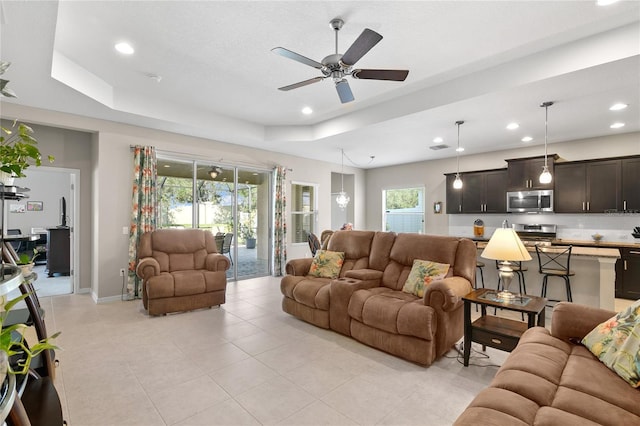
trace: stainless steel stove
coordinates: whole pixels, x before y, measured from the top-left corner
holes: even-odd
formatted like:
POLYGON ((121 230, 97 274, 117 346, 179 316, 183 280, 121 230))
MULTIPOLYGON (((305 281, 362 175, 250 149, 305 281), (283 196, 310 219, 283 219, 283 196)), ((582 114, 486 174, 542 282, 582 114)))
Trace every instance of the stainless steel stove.
POLYGON ((557 234, 557 225, 551 224, 513 224, 513 228, 521 239, 525 246, 532 246, 536 245, 547 246, 551 245, 557 234))

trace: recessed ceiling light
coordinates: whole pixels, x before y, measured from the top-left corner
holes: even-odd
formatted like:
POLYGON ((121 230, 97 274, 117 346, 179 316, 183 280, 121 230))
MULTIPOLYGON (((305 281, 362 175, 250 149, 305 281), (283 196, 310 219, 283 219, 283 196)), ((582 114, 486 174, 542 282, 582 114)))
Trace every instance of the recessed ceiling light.
POLYGON ((459 152, 463 152, 464 150, 464 148, 463 147, 460 147, 456 148, 456 151, 459 152))
POLYGON ((437 137, 433 139, 433 143, 441 143, 443 142, 443 138, 441 137, 437 137))
POLYGON ((529 136, 526 136, 521 139, 522 142, 529 142, 533 140, 533 138, 529 136))
POLYGON ((608 108, 612 111, 616 111, 625 109, 629 105, 621 103, 617 103, 608 108))
POLYGON ((308 107, 303 107, 301 111, 302 111, 303 114, 308 115, 313 113, 313 111, 310 107, 306 106, 308 107))
POLYGON ((168 164, 166 164, 162 167, 168 168, 172 167, 168 164))
POLYGON ((507 129, 512 130, 519 128, 519 124, 514 122, 510 123, 506 126, 507 129))
POLYGON ((123 54, 130 55, 134 53, 134 49, 133 48, 129 43, 125 42, 120 42, 115 45, 115 49, 119 52, 123 54))
POLYGON ((625 126, 625 123, 620 122, 616 122, 611 125, 610 128, 615 129, 621 128, 625 126))
POLYGON ((597 0, 597 5, 600 6, 607 6, 614 3, 618 2, 620 0, 597 0))

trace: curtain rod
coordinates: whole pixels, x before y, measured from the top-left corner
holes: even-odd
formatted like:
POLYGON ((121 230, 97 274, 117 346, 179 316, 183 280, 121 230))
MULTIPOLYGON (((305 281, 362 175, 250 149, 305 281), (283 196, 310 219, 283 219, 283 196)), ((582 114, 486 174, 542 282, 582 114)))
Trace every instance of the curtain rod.
MULTIPOLYGON (((221 157, 219 160, 212 160, 201 156, 180 152, 172 151, 161 149, 156 149, 157 153, 161 155, 174 155, 181 159, 192 161, 205 161, 211 163, 212 161, 224 166, 234 167, 237 166, 242 166, 256 168, 264 168, 265 166, 271 168, 278 166, 278 164, 268 164, 262 163, 258 164, 240 161, 231 160, 233 163, 224 162, 224 158, 221 157)), ((130 150, 135 149, 138 145, 130 145, 130 150)), ((292 168, 286 168, 287 172, 288 171, 294 172, 292 168)))

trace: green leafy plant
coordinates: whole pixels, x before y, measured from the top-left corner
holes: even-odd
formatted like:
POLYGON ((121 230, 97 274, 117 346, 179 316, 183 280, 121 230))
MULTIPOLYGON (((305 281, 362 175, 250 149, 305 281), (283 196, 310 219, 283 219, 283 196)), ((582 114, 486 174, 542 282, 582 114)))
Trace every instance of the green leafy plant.
POLYGON ((0 335, 0 351, 4 351, 9 357, 16 355, 18 359, 17 364, 13 365, 9 362, 8 371, 11 374, 22 375, 28 372, 32 359, 37 356, 45 350, 60 349, 50 342, 59 336, 59 332, 30 346, 26 341, 23 333, 27 326, 22 323, 4 326, 9 313, 14 306, 29 296, 29 294, 24 294, 9 301, 3 295, 0 299, 0 305, 4 309, 0 314, 0 324, 1 328, 0 335))
POLYGON ((33 263, 34 263, 35 260, 39 255, 40 254, 37 249, 33 248, 33 254, 34 255, 30 256, 26 253, 23 253, 19 254, 17 264, 20 265, 27 265, 33 263))
MULTIPOLYGON (((42 166, 42 156, 37 146, 37 141, 32 135, 34 130, 27 125, 14 120, 13 125, 9 128, 2 126, 0 136, 0 170, 7 173, 11 174, 15 177, 25 177, 24 170, 33 165, 38 166, 42 166)), ((47 158, 50 163, 54 162, 54 157, 50 155, 47 158)))

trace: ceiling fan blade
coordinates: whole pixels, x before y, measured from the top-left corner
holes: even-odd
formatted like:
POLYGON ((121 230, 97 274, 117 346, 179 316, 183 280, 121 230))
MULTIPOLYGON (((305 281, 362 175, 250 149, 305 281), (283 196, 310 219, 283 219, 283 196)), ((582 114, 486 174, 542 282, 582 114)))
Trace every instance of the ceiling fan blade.
POLYGON ((280 47, 276 47, 270 50, 277 54, 287 58, 292 59, 299 62, 317 69, 322 69, 323 65, 320 63, 294 52, 284 48, 280 47))
POLYGON ((346 103, 354 101, 354 97, 348 83, 345 79, 336 82, 335 85, 340 99, 342 103, 346 103))
POLYGON ((324 79, 326 77, 317 77, 310 79, 296 83, 286 86, 280 87, 278 90, 286 91, 294 89, 308 85, 318 82, 324 79))
POLYGON ((349 48, 342 57, 341 62, 348 66, 352 66, 383 38, 381 35, 372 30, 366 28, 349 48))
POLYGON ((360 79, 386 80, 399 81, 404 81, 408 75, 409 71, 407 70, 393 70, 371 69, 357 69, 353 70, 351 74, 353 78, 360 79))

